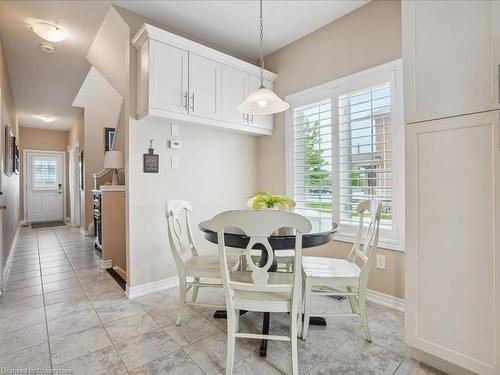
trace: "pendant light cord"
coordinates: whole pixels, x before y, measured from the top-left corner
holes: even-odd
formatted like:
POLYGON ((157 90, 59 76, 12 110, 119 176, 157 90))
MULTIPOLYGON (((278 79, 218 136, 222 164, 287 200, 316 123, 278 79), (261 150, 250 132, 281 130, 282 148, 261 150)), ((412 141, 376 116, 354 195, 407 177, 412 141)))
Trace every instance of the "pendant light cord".
POLYGON ((259 46, 260 54, 260 73, 261 83, 260 88, 264 88, 263 79, 264 62, 263 53, 263 0, 260 0, 260 48, 259 46))

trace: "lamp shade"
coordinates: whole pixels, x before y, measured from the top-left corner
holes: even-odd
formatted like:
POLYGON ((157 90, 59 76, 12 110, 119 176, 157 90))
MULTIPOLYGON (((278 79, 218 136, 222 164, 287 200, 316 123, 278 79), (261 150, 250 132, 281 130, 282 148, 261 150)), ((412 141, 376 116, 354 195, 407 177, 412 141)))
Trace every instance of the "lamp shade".
POLYGON ((121 169, 125 168, 125 166, 124 155, 122 151, 107 151, 105 155, 104 168, 109 169, 121 169))
POLYGON ((243 113, 248 114, 263 115, 272 114, 284 111, 289 108, 289 104, 281 99, 272 91, 263 87, 262 87, 250 93, 246 99, 240 104, 236 107, 237 111, 243 113))

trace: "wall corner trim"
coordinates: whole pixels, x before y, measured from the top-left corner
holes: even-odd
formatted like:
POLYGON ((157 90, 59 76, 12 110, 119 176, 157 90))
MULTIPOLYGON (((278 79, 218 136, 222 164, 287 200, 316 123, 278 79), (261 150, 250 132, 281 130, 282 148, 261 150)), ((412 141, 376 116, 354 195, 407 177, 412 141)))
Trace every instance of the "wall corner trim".
POLYGON ((179 285, 178 279, 177 275, 173 277, 164 279, 148 283, 143 284, 133 287, 129 287, 128 283, 126 286, 125 294, 129 299, 133 299, 142 296, 161 291, 174 288, 179 285))

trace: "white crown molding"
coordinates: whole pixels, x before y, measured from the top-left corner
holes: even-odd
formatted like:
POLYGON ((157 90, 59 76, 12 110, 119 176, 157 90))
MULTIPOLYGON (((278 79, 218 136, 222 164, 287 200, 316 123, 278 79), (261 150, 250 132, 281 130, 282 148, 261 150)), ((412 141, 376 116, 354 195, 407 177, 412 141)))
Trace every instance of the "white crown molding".
POLYGON ((179 284, 177 275, 174 277, 168 278, 148 283, 142 284, 134 287, 130 287, 127 283, 125 294, 127 298, 131 299, 146 295, 157 292, 178 287, 179 284))

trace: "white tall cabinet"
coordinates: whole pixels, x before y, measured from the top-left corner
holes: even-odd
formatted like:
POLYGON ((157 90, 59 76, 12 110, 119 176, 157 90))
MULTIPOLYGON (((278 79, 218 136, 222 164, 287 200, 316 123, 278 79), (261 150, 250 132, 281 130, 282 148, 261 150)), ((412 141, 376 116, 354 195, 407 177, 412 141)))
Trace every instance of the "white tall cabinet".
POLYGON ((500 374, 500 158, 499 51, 500 3, 493 1, 403 1, 402 6, 406 157, 406 341, 411 347, 432 358, 444 360, 436 362, 448 371, 447 362, 478 374, 500 374))

